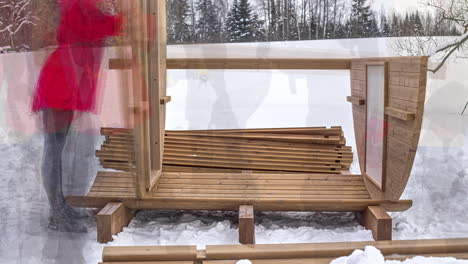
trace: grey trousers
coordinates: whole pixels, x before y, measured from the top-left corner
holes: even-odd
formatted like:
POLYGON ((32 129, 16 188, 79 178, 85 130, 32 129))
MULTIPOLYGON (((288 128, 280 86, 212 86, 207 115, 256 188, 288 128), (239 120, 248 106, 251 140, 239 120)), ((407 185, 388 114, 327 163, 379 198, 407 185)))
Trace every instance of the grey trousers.
POLYGON ((61 111, 53 109, 43 109, 44 139, 44 148, 42 168, 42 175, 43 185, 48 197, 51 208, 51 215, 59 209, 63 209, 65 206, 65 202, 62 183, 62 155, 66 140, 73 117, 73 111, 61 111))

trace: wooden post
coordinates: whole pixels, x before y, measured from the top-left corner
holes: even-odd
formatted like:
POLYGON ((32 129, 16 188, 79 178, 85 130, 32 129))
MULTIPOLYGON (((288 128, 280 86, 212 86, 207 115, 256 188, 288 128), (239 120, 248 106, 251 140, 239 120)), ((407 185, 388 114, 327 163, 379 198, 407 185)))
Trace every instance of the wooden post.
POLYGON ((254 214, 254 209, 252 205, 241 205, 239 209, 239 242, 242 244, 255 244, 255 237, 254 214))
POLYGON ((376 241, 385 240, 392 240, 392 219, 384 208, 380 206, 370 206, 363 212, 358 214, 358 220, 363 226, 372 231, 373 236, 376 241))
POLYGON ((105 243, 109 242, 113 240, 112 236, 122 231, 123 227, 127 226, 134 215, 135 211, 128 208, 123 204, 119 202, 111 202, 106 205, 97 215, 97 239, 99 243, 105 243))

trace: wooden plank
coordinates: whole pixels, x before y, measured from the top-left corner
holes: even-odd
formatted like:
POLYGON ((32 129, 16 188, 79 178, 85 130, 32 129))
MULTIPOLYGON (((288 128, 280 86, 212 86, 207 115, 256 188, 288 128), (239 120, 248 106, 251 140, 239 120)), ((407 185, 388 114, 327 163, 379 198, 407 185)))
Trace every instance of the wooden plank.
MULTIPOLYGON (((288 158, 280 157, 276 157, 272 155, 268 156, 244 155, 236 153, 232 155, 227 154, 225 155, 214 153, 203 153, 199 152, 183 153, 177 153, 171 152, 165 154, 164 163, 169 160, 191 160, 210 161, 229 162, 234 161, 232 162, 246 163, 244 162, 262 164, 266 163, 271 164, 293 166, 325 166, 335 168, 349 167, 352 163, 349 161, 342 161, 338 159, 318 159, 313 157, 309 158, 304 158, 292 157, 288 158)), ((103 156, 101 157, 114 160, 128 161, 125 157, 113 156, 103 156)))
POLYGON ((369 206, 364 212, 360 213, 358 218, 361 224, 368 229, 372 231, 373 236, 376 241, 383 240, 392 240, 392 218, 388 214, 384 208, 377 206, 369 206))
POLYGON ((255 235, 254 212, 254 207, 251 205, 241 205, 239 208, 239 243, 244 244, 255 244, 255 235))
POLYGON ((150 264, 184 264, 190 260, 192 264, 197 261, 209 264, 234 264, 240 259, 248 259, 255 264, 305 264, 330 263, 333 259, 343 256, 347 256, 357 249, 363 250, 366 246, 373 246, 381 250, 386 260, 404 260, 415 256, 438 257, 453 257, 459 259, 468 259, 468 239, 439 239, 417 240, 383 241, 344 242, 332 243, 288 244, 250 245, 212 245, 206 246, 206 250, 196 250, 194 246, 147 246, 125 247, 104 247, 102 259, 108 263, 136 264, 142 262, 150 264))
POLYGON ((364 249, 364 247, 369 245, 377 247, 386 256, 395 254, 402 255, 437 254, 466 253, 468 246, 468 239, 436 239, 434 240, 416 240, 394 241, 345 242, 339 243, 294 244, 249 245, 209 246, 206 247, 207 259, 212 260, 247 259, 275 259, 318 258, 336 258, 342 256, 347 256, 357 249, 364 249))
POLYGON ((195 246, 160 246, 156 247, 146 246, 135 247, 127 246, 115 246, 111 247, 104 247, 103 254, 103 262, 120 262, 131 261, 135 262, 152 261, 183 261, 192 260, 192 261, 197 259, 197 251, 195 246))
POLYGON ((245 190, 265 191, 274 190, 298 190, 306 192, 307 191, 315 191, 319 190, 328 191, 366 191, 365 185, 351 185, 347 186, 339 185, 329 185, 325 186, 315 185, 283 185, 261 184, 257 184, 253 185, 249 184, 227 185, 211 184, 196 184, 192 183, 188 184, 180 184, 182 183, 172 184, 173 183, 165 184, 161 183, 159 186, 163 189, 207 189, 224 190, 228 189, 245 190))
POLYGON ((347 101, 355 105, 365 105, 365 100, 366 99, 362 98, 355 96, 347 96, 347 101))
MULTIPOLYGON (((164 194, 171 195, 177 196, 176 195, 181 193, 188 194, 215 194, 219 195, 228 194, 236 194, 255 195, 259 194, 259 190, 254 190, 250 189, 246 190, 238 189, 220 189, 200 189, 195 188, 189 189, 190 188, 182 189, 168 189, 159 187, 157 190, 152 191, 160 195, 164 194)), ((260 189, 262 195, 279 195, 284 194, 289 195, 294 194, 299 195, 303 195, 307 197, 307 195, 321 195, 326 196, 338 194, 343 195, 364 195, 368 197, 367 191, 363 190, 359 191, 353 190, 344 191, 336 190, 294 190, 289 189, 281 190, 276 190, 260 189)))
POLYGON ((142 199, 130 198, 117 199, 114 197, 97 197, 75 196, 70 196, 66 197, 68 204, 76 207, 95 208, 103 208, 108 202, 119 201, 125 204, 128 208, 137 209, 183 210, 209 210, 232 211, 237 211, 240 205, 247 204, 253 205, 257 211, 303 211, 326 212, 362 212, 369 206, 383 206, 388 212, 399 211, 404 211, 410 208, 412 204, 411 200, 390 201, 365 199, 338 199, 334 200, 312 199, 269 199, 265 198, 249 199, 227 198, 220 197, 216 198, 159 198, 147 197, 142 199))
POLYGON ((216 144, 215 142, 207 143, 201 142, 197 143, 194 141, 184 141, 180 142, 170 139, 166 141, 166 148, 170 151, 176 149, 180 151, 186 149, 197 151, 195 150, 212 151, 233 151, 253 153, 259 153, 293 155, 295 154, 309 156, 313 155, 315 156, 340 157, 345 157, 349 158, 353 156, 353 153, 349 149, 315 148, 314 147, 308 148, 296 148, 293 146, 288 147, 286 146, 268 146, 246 145, 237 145, 233 143, 222 143, 216 144))
MULTIPOLYGON (((200 58, 186 59, 167 59, 167 69, 266 69, 283 69, 328 70, 346 70, 350 69, 350 60, 346 59, 259 59, 251 58, 244 59, 224 58, 216 59, 200 58)), ((128 60, 110 59, 109 62, 109 69, 120 70, 127 69, 132 62, 128 60)))
POLYGON ((341 135, 342 131, 342 128, 337 126, 328 128, 324 127, 300 127, 278 128, 262 128, 240 129, 222 129, 200 130, 170 130, 166 131, 166 135, 181 135, 179 134, 188 135, 204 134, 217 133, 265 133, 288 134, 316 135, 341 135))
POLYGON ((182 59, 167 59, 167 65, 168 69, 266 69, 286 69, 290 70, 294 69, 303 70, 346 70, 350 69, 350 59, 269 59, 247 58, 188 58, 182 59))
POLYGON ((414 120, 415 116, 415 114, 407 111, 401 110, 391 107, 386 107, 385 110, 385 114, 389 115, 394 117, 405 121, 414 120))
POLYGON ((112 236, 122 231, 123 228, 128 225, 131 219, 133 218, 135 211, 127 208, 124 204, 116 202, 110 202, 98 213, 96 217, 97 225, 97 239, 99 243, 105 243, 109 242, 113 240, 112 236))
MULTIPOLYGON (((352 156, 344 157, 339 155, 339 154, 323 156, 318 155, 288 154, 265 152, 251 150, 243 151, 239 150, 215 149, 191 148, 184 148, 166 147, 165 154, 170 155, 177 156, 192 155, 210 157, 224 157, 228 156, 233 157, 244 157, 253 160, 285 160, 293 162, 317 162, 324 163, 328 162, 344 164, 352 163, 352 156)), ((99 157, 115 157, 121 159, 128 159, 128 155, 110 154, 110 155, 99 153, 99 157)))
POLYGON ((339 165, 326 165, 300 166, 296 166, 289 164, 284 165, 267 162, 253 162, 249 161, 245 162, 232 160, 227 161, 221 161, 213 159, 202 159, 194 157, 192 158, 164 158, 164 164, 175 165, 201 166, 206 167, 240 168, 244 169, 275 170, 290 171, 326 173, 339 173, 338 169, 343 167, 339 165))
POLYGON ((171 100, 171 96, 165 96, 160 99, 160 104, 164 105, 165 104, 169 103, 171 100))
POLYGON ((210 138, 221 138, 244 139, 253 139, 273 141, 286 142, 316 144, 341 145, 339 144, 343 139, 339 136, 334 136, 312 135, 299 135, 295 134, 291 135, 280 134, 266 133, 211 133, 210 135, 196 134, 193 136, 207 136, 210 138))
POLYGON ((241 179, 237 180, 223 179, 172 179, 160 178, 160 184, 208 184, 229 185, 250 184, 254 185, 261 184, 277 185, 290 186, 298 185, 300 186, 305 185, 309 185, 330 186, 328 185, 337 186, 365 186, 362 180, 351 181, 323 180, 313 180, 315 179, 307 180, 291 180, 287 179, 283 180, 249 180, 241 179))
POLYGON ((361 175, 356 175, 352 174, 348 175, 318 174, 301 173, 291 174, 286 174, 282 173, 272 174, 265 173, 261 174, 251 173, 247 174, 235 173, 186 173, 166 172, 162 174, 162 178, 167 179, 231 179, 261 180, 259 179, 268 180, 341 180, 346 181, 350 180, 357 181, 361 181, 363 180, 361 175))

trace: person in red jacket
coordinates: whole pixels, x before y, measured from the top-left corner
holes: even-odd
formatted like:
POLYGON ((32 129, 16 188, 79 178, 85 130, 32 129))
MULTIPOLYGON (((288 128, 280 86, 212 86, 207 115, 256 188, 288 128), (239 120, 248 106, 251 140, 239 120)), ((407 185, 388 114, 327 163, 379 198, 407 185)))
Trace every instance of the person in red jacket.
POLYGON ((123 14, 113 16, 105 14, 97 7, 98 0, 62 0, 58 2, 61 16, 57 32, 58 47, 49 57, 42 69, 37 82, 31 109, 35 112, 42 111, 45 137, 42 170, 43 184, 47 194, 50 206, 49 228, 62 231, 77 232, 86 232, 86 227, 76 219, 85 216, 65 203, 62 185, 62 154, 69 129, 78 112, 96 112, 96 89, 105 38, 119 34, 122 28, 123 14))

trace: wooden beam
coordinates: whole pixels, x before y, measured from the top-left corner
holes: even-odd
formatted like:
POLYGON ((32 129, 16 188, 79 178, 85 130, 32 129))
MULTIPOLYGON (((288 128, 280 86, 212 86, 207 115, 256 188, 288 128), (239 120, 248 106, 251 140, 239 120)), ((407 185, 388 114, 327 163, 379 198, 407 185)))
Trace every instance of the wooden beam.
POLYGON ((109 59, 108 64, 109 69, 113 70, 117 70, 132 69, 132 60, 130 59, 122 59, 117 58, 113 59, 109 59))
POLYGON ((105 247, 103 253, 103 261, 110 262, 127 262, 127 264, 145 261, 145 263, 153 263, 149 261, 167 261, 200 261, 231 260, 234 262, 221 262, 234 264, 236 260, 243 259, 249 259, 256 263, 275 263, 282 264, 293 263, 297 264, 328 263, 333 259, 338 257, 350 255, 355 249, 363 249, 367 246, 374 246, 380 250, 386 259, 404 259, 405 257, 417 255, 439 257, 446 257, 451 256, 459 258, 468 258, 467 250, 468 246, 468 239, 461 238, 457 239, 402 240, 396 241, 374 241, 352 242, 326 243, 296 244, 275 244, 253 245, 222 245, 206 246, 206 250, 196 250, 196 246, 151 246, 123 247, 121 246, 105 247), (326 258, 328 261, 320 262, 326 258), (321 260, 316 262, 313 260, 321 260))
POLYGON ((255 236, 254 213, 254 207, 251 205, 241 205, 239 209, 239 242, 242 244, 255 244, 255 236))
POLYGON ((124 227, 128 225, 135 213, 135 211, 128 208, 123 204, 119 202, 110 202, 98 213, 96 217, 97 225, 97 239, 99 243, 105 243, 109 242, 113 240, 112 236, 122 231, 124 227))
POLYGON ((76 207, 95 208, 103 208, 108 202, 118 201, 124 203, 128 208, 137 209, 183 210, 209 210, 232 211, 237 211, 240 205, 250 204, 254 206, 257 211, 310 211, 333 212, 361 212, 367 209, 368 206, 382 206, 388 211, 405 211, 413 205, 411 200, 388 201, 382 200, 358 199, 291 199, 269 198, 240 199, 236 198, 145 198, 141 199, 129 198, 103 197, 69 196, 66 199, 69 204, 76 207))
MULTIPOLYGON (((182 59, 167 59, 167 69, 259 69, 272 70, 276 69, 295 70, 349 70, 351 67, 351 61, 348 59, 271 59, 243 58, 193 58, 189 59, 186 58, 182 59)), ((133 65, 130 59, 109 59, 109 69, 129 69, 129 65, 133 65)))
POLYGON ((407 111, 401 110, 391 107, 385 107, 385 114, 386 114, 393 117, 406 121, 414 120, 415 118, 415 114, 407 111))
POLYGON ((185 58, 183 59, 168 59, 167 64, 168 69, 286 69, 291 70, 295 69, 300 70, 349 70, 351 67, 351 59, 276 59, 240 58, 191 58, 189 59, 185 58))
POLYGON ((138 247, 126 246, 120 246, 116 247, 105 247, 103 251, 103 262, 131 262, 133 263, 139 261, 187 261, 192 260, 192 261, 197 259, 197 251, 196 246, 142 246, 138 247))
POLYGON ((384 208, 379 206, 370 206, 363 212, 358 214, 358 219, 361 224, 368 229, 372 231, 373 236, 376 241, 385 240, 392 240, 392 219, 384 208))
POLYGON ((364 105, 365 103, 365 99, 363 98, 358 97, 354 96, 347 96, 347 101, 355 105, 364 105))
POLYGON ((160 104, 164 105, 171 101, 171 96, 165 96, 160 99, 160 104))

